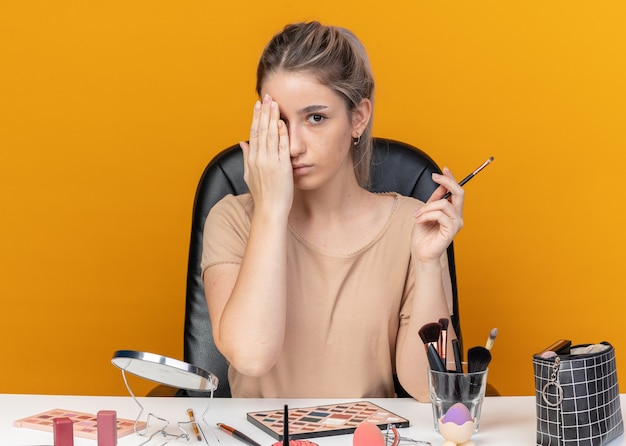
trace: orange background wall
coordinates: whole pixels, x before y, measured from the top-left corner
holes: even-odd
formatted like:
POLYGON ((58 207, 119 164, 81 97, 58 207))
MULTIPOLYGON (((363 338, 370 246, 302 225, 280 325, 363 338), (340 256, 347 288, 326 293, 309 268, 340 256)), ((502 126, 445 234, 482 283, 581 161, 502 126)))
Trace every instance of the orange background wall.
MULTIPOLYGON (((265 42, 287 22, 313 19, 354 29, 368 47, 378 81, 375 134, 406 141, 422 148, 462 177, 492 154, 496 162, 467 186, 466 225, 456 243, 465 346, 483 344, 491 327, 499 327, 489 381, 506 395, 533 393, 531 354, 558 338, 567 337, 579 343, 608 340, 616 345, 623 391, 626 387, 626 337, 624 330, 623 252, 625 247, 624 166, 626 159, 626 5, 620 1, 482 1, 476 2, 416 0, 371 3, 329 0, 310 2, 228 2, 185 0, 42 1, 23 0, 0 3, 0 296, 2 300, 0 393, 126 394, 119 372, 109 361, 117 348, 150 351, 182 359, 185 276, 191 207, 197 180, 204 166, 218 150, 247 137, 257 59, 265 42)), ((139 393, 152 386, 139 380, 139 393)))

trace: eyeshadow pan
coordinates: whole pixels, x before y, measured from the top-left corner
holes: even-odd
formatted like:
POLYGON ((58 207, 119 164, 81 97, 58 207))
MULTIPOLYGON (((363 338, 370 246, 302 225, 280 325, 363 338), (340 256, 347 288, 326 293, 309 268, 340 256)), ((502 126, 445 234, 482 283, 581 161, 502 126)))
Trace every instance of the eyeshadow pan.
POLYGON ((320 418, 305 416, 306 417, 302 417, 301 420, 308 423, 311 422, 315 423, 320 421, 321 420, 320 418))

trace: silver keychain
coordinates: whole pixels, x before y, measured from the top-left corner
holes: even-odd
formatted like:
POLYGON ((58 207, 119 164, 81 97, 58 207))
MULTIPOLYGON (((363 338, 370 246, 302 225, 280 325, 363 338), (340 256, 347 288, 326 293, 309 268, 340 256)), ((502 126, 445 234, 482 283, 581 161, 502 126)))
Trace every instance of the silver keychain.
POLYGON ((561 404, 563 400, 563 389, 558 380, 558 374, 561 362, 559 357, 556 355, 552 373, 548 382, 544 386, 542 390, 542 398, 547 405, 551 407, 555 407, 561 404), (556 402, 550 402, 548 398, 550 395, 546 392, 554 385, 556 392, 556 402))

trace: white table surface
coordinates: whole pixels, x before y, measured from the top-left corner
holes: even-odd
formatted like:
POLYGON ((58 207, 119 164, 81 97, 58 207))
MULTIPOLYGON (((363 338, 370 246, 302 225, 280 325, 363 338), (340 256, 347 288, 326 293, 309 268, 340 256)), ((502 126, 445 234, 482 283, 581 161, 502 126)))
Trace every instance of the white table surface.
MULTIPOLYGON (((214 399, 203 420, 202 415, 209 399, 197 398, 137 398, 147 411, 172 421, 186 421, 186 408, 193 408, 203 430, 207 435, 211 446, 246 446, 243 442, 228 435, 216 427, 216 423, 221 422, 240 430, 264 446, 269 446, 275 443, 274 439, 246 420, 246 412, 281 409, 286 403, 291 408, 355 401, 355 399, 318 400, 306 399, 214 399)), ((53 437, 51 433, 13 426, 13 421, 52 409, 58 408, 95 414, 100 410, 116 410, 118 418, 134 419, 140 414, 139 406, 129 397, 71 396, 0 394, 0 446, 20 446, 53 445, 53 437)), ((497 446, 535 445, 535 397, 490 397, 484 402, 479 432, 472 437, 477 446, 497 446)), ((400 430, 402 436, 429 441, 435 446, 440 446, 443 442, 442 437, 434 431, 430 404, 421 403, 409 398, 399 399, 365 399, 410 420, 410 427, 400 430)), ((352 434, 329 437, 321 437, 313 440, 321 446, 352 445, 352 434)), ((119 439, 118 446, 138 445, 147 440, 134 434, 119 439)), ((97 441, 75 437, 74 446, 97 446, 97 441)), ((171 445, 187 444, 192 446, 202 444, 192 436, 190 441, 179 440, 171 445)), ((623 436, 611 442, 609 446, 626 446, 626 440, 623 436)), ((148 445, 163 444, 164 438, 151 440, 148 445)), ((622 395, 622 411, 626 404, 626 395, 622 395)))

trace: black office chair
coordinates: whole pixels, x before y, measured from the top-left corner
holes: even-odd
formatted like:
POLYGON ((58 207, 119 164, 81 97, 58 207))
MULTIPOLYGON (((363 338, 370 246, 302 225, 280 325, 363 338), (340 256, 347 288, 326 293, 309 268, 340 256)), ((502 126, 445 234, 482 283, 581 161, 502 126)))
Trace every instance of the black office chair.
MULTIPOLYGON (((199 182, 194 203, 187 281, 185 325, 184 330, 184 361, 214 373, 220 379, 218 389, 214 392, 214 397, 231 397, 227 372, 228 366, 226 361, 214 344, 201 275, 200 265, 202 252, 203 231, 206 217, 212 206, 227 194, 239 195, 249 191, 243 179, 243 159, 241 149, 236 145, 226 149, 214 157, 205 169, 199 182)), ((406 196, 412 196, 425 202, 437 186, 431 179, 431 172, 441 172, 435 162, 421 150, 407 144, 387 139, 375 138, 370 178, 370 190, 377 192, 394 191, 406 196)), ((453 312, 450 320, 460 340, 461 335, 458 305, 454 252, 453 246, 448 247, 448 261, 452 283, 453 301, 453 312)), ((396 380, 396 389, 399 396, 409 396, 402 388, 396 380)), ((201 392, 191 396, 203 396, 201 392)))

